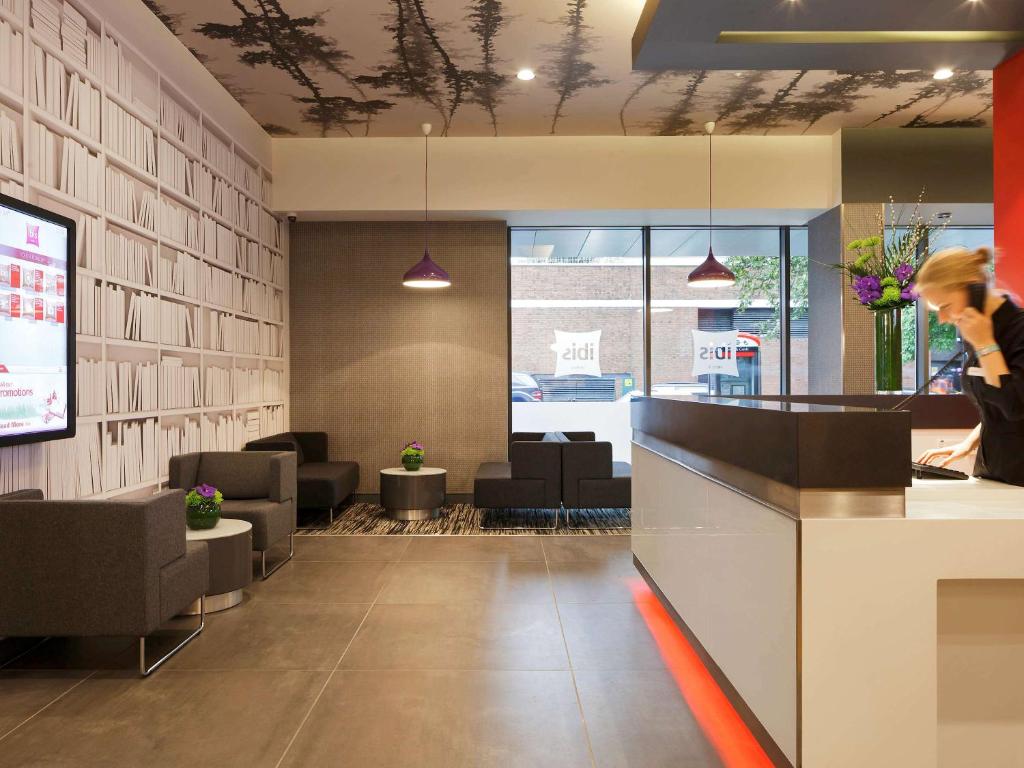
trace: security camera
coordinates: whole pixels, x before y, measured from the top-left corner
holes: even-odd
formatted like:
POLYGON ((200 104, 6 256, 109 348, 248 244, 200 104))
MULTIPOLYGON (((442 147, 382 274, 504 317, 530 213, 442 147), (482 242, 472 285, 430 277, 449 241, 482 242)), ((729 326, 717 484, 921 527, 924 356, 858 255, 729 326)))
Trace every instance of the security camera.
POLYGON ((295 223, 297 220, 297 213, 293 212, 289 212, 287 215, 288 221, 291 223, 295 223))

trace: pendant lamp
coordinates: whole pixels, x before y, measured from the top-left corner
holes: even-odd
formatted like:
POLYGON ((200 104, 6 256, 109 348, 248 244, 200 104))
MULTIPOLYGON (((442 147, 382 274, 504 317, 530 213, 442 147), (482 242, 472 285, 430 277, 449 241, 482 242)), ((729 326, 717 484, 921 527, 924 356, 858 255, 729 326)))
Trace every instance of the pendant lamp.
POLYGON ((431 124, 425 123, 421 126, 424 136, 424 156, 425 160, 424 169, 424 253, 422 259, 405 273, 403 277, 403 286, 415 288, 443 288, 451 286, 451 282, 449 274, 432 260, 429 251, 429 167, 428 138, 432 129, 431 124))
POLYGON ((712 154, 711 150, 712 134, 715 128, 715 123, 710 121, 703 125, 708 136, 709 156, 709 204, 708 208, 709 230, 709 250, 706 259, 688 275, 687 282, 689 286, 697 288, 717 288, 733 286, 735 282, 735 274, 715 258, 712 246, 713 228, 712 185, 713 176, 712 171, 712 154))

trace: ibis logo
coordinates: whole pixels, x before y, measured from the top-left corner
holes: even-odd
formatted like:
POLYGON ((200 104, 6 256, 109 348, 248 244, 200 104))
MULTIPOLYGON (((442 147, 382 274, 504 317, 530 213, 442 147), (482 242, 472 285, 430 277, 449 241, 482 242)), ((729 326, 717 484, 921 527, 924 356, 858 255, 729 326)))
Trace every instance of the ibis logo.
POLYGON ((40 246, 40 229, 39 225, 26 224, 26 245, 40 246))
POLYGON ((602 330, 578 333, 555 330, 555 343, 549 347, 556 354, 556 364, 555 377, 574 375, 601 376, 600 357, 600 341, 602 330))
POLYGON ((737 349, 738 335, 736 330, 718 332, 704 331, 693 329, 693 376, 709 374, 721 374, 731 376, 738 376, 737 357, 737 349))

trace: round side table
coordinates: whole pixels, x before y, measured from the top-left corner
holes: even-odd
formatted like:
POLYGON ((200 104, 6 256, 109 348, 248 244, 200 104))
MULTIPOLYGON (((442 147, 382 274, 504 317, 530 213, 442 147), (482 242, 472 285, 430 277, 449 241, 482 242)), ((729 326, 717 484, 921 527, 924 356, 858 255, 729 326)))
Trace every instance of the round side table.
MULTIPOLYGON (((187 541, 206 541, 209 557, 209 585, 206 600, 206 613, 212 613, 229 609, 239 604, 243 597, 243 589, 252 582, 252 524, 246 521, 222 518, 214 528, 206 530, 187 530, 186 537, 187 541)), ((199 612, 198 601, 183 614, 196 616, 199 612)))
POLYGON ((402 467, 384 469, 380 471, 380 502, 390 517, 397 520, 410 521, 424 520, 438 517, 446 495, 446 470, 440 468, 424 467, 411 473, 402 467))

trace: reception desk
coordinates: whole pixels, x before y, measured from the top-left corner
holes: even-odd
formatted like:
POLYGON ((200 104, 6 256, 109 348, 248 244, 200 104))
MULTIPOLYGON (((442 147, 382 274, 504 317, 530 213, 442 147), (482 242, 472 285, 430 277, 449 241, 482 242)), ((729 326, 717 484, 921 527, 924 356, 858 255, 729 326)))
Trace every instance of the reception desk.
POLYGON ((933 398, 915 414, 845 404, 758 400, 643 398, 633 403, 633 553, 637 567, 699 652, 775 762, 812 768, 975 766, 1024 766, 1024 489, 986 481, 912 481, 909 457, 924 442, 959 438, 971 427, 969 410, 937 418, 921 414, 938 407, 933 398))

